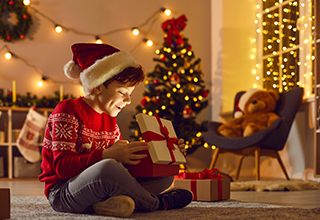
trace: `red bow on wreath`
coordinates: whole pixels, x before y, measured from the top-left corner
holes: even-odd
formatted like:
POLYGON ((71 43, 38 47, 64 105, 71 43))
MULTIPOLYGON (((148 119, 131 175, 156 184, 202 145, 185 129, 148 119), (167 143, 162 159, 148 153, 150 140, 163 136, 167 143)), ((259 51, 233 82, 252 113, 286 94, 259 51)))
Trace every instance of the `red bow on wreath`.
POLYGON ((172 42, 174 37, 176 37, 175 38, 174 42, 178 44, 184 44, 184 41, 181 35, 180 36, 180 31, 184 29, 185 28, 187 19, 185 15, 181 15, 180 17, 176 19, 172 19, 167 21, 162 24, 162 27, 163 31, 167 32, 167 36, 165 40, 165 42, 171 45, 172 42))

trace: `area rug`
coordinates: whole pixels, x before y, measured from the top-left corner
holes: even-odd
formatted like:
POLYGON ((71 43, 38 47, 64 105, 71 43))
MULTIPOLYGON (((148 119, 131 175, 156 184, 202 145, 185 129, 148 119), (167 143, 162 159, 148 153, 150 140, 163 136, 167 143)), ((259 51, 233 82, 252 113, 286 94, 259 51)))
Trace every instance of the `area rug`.
MULTIPOLYGON (((231 200, 224 200, 226 201, 212 202, 194 202, 182 209, 162 211, 147 212, 134 212, 128 219, 162 219, 160 220, 167 219, 181 220, 190 219, 222 219, 226 220, 231 219, 294 219, 300 220, 309 219, 320 219, 320 208, 314 209, 305 209, 281 206, 256 203, 248 203, 231 200)), ((120 218, 100 216, 92 214, 81 214, 63 213, 55 212, 50 206, 45 196, 31 197, 12 196, 11 199, 11 219, 66 219, 70 220, 77 219, 96 220, 105 219, 103 220, 122 219, 120 218)))
POLYGON ((278 181, 244 181, 232 182, 230 187, 232 192, 233 191, 291 191, 310 190, 320 190, 320 183, 316 181, 312 180, 280 180, 278 181))

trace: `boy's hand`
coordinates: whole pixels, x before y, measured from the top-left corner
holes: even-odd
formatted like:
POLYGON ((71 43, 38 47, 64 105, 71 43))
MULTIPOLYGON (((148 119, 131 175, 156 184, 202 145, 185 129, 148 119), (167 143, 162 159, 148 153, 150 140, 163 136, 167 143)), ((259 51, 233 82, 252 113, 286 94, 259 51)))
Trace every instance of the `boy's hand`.
POLYGON ((185 146, 184 139, 180 138, 179 140, 178 138, 178 147, 183 155, 186 156, 186 151, 185 146))
POLYGON ((112 158, 124 164, 135 165, 139 164, 142 161, 140 160, 147 157, 147 155, 145 154, 135 154, 135 152, 146 150, 150 149, 149 148, 148 144, 145 142, 136 141, 130 143, 126 140, 118 140, 118 141, 108 148, 103 151, 102 156, 103 159, 110 158, 112 158))

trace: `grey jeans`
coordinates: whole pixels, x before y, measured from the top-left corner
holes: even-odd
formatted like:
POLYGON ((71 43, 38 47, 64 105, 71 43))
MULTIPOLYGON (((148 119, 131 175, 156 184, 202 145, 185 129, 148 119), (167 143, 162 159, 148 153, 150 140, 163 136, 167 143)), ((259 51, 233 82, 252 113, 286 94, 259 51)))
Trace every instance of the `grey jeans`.
POLYGON ((49 201, 53 209, 60 212, 83 212, 90 211, 92 204, 103 201, 111 197, 119 195, 127 195, 133 199, 137 210, 144 211, 149 211, 156 210, 159 205, 159 201, 156 195, 158 195, 172 184, 173 176, 165 177, 135 178, 131 176, 131 175, 123 165, 113 159, 104 159, 91 166, 78 175, 67 180, 62 180, 55 185, 51 190, 49 194, 49 201))

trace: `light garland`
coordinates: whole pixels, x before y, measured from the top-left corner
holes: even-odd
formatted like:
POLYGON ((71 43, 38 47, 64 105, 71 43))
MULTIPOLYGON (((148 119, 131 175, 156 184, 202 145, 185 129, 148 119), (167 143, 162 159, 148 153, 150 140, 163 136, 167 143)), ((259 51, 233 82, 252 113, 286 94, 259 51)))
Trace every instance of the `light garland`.
POLYGON ((307 0, 301 3, 299 9, 299 4, 297 0, 285 1, 280 0, 276 2, 264 0, 259 0, 256 6, 257 10, 256 18, 254 22, 257 26, 256 32, 257 37, 252 39, 252 42, 262 46, 262 50, 257 52, 257 59, 256 68, 251 71, 257 81, 253 86, 255 89, 261 85, 266 89, 273 89, 280 92, 289 90, 298 86, 304 87, 306 91, 306 96, 312 95, 313 91, 312 85, 314 76, 313 74, 314 52, 313 41, 311 32, 315 29, 314 22, 313 1, 307 0))
MULTIPOLYGON (((163 13, 167 16, 171 15, 171 10, 166 8, 161 8, 150 16, 143 24, 132 27, 115 29, 104 33, 87 33, 79 31, 61 24, 57 24, 54 20, 38 10, 30 4, 30 0, 23 0, 23 4, 29 8, 33 10, 38 14, 53 24, 56 33, 60 33, 65 30, 70 31, 76 34, 80 35, 91 36, 95 39, 95 43, 99 44, 104 43, 100 37, 105 36, 122 31, 130 30, 134 36, 138 36, 140 33, 140 29, 147 25, 149 23, 155 23, 156 19, 159 14, 159 12, 163 13)), ((14 58, 18 59, 22 61, 28 66, 34 69, 35 72, 42 76, 41 77, 38 83, 38 86, 41 87, 43 86, 44 82, 48 81, 49 77, 43 75, 39 69, 34 65, 30 63, 15 53, 14 54, 6 44, 0 50, 7 49, 4 55, 7 60, 14 58)), ((153 41, 147 38, 148 30, 142 40, 149 48, 153 45, 153 41)), ((66 82, 58 81, 54 81, 60 83, 72 83, 70 81, 66 82)), ((129 52, 131 52, 138 46, 138 44, 134 49, 129 52)))
MULTIPOLYGON (((161 8, 149 17, 143 24, 132 27, 115 29, 104 33, 89 33, 80 31, 73 28, 71 28, 61 24, 59 24, 49 17, 32 6, 29 5, 29 8, 33 10, 38 14, 53 24, 57 33, 60 33, 65 30, 70 31, 78 35, 91 36, 94 38, 96 43, 102 43, 102 39, 101 38, 102 36, 106 36, 112 34, 123 31, 131 31, 134 36, 138 36, 140 33, 140 29, 145 26, 151 21, 154 19, 153 23, 154 22, 156 21, 155 17, 159 15, 159 12, 163 13, 167 16, 171 16, 171 10, 167 8, 161 8)), ((153 42, 149 39, 145 40, 145 38, 144 37, 141 41, 146 43, 149 47, 152 46, 153 42)))

